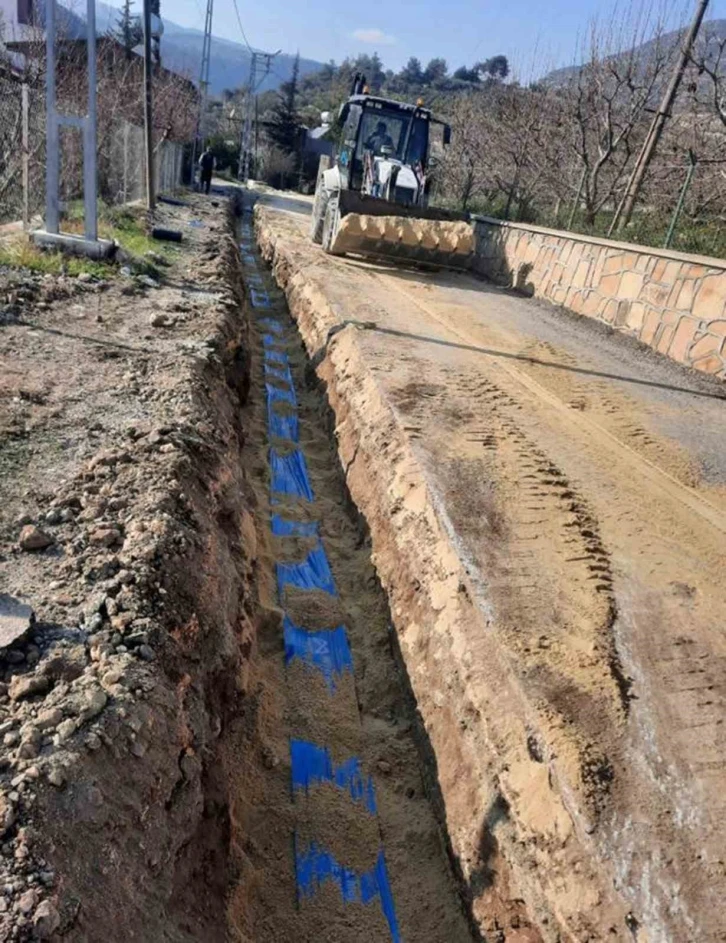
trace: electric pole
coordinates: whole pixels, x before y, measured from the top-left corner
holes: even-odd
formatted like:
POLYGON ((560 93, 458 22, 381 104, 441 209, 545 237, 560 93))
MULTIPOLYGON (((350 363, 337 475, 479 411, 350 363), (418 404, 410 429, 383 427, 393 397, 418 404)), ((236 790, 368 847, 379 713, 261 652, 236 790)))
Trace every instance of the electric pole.
POLYGON ((280 50, 273 54, 251 51, 250 75, 248 83, 244 117, 241 136, 239 167, 238 177, 241 182, 246 183, 249 177, 251 159, 255 138, 252 133, 253 117, 256 125, 256 93, 272 69, 272 61, 279 54, 280 50))
POLYGON ((694 16, 684 41, 669 84, 654 118, 627 185, 623 199, 617 209, 607 235, 617 230, 622 231, 630 221, 634 207, 648 168, 660 139, 666 121, 671 115, 671 110, 690 58, 692 49, 710 0, 699 0, 694 16))
POLYGON ((209 85, 213 13, 213 0, 207 0, 207 5, 199 85, 200 99, 198 116, 192 154, 192 184, 195 178, 197 156, 201 153, 205 128, 204 126, 209 85))
POLYGON ((144 31, 144 76, 145 98, 145 139, 146 161, 147 197, 147 209, 152 212, 155 207, 154 162, 153 131, 153 98, 152 81, 153 73, 152 50, 151 21, 151 0, 144 0, 143 5, 144 31))

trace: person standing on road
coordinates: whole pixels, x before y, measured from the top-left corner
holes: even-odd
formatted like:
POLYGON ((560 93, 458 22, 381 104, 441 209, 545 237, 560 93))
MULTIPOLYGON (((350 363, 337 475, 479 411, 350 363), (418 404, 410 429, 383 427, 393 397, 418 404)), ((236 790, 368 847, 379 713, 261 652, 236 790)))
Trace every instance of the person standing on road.
POLYGON ((212 177, 215 165, 215 159, 209 147, 208 147, 201 156, 199 160, 200 172, 200 179, 201 187, 208 196, 211 188, 212 177))

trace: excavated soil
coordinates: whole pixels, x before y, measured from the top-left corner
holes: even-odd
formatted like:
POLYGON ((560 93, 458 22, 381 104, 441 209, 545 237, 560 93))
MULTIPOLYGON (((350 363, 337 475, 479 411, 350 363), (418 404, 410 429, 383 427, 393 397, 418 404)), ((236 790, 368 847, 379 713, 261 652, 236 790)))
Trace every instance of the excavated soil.
POLYGON ((726 939, 726 868, 723 857, 724 717, 723 567, 726 562, 726 446, 723 438, 724 390, 593 324, 463 275, 425 274, 324 255, 307 240, 305 206, 264 196, 257 210, 257 238, 287 299, 335 415, 338 450, 352 496, 371 530, 373 560, 388 596, 402 655, 431 744, 453 853, 471 898, 474 919, 486 935, 494 898, 525 900, 532 921, 546 940, 718 941, 726 939))
MULTIPOLYGON (((450 867, 444 823, 436 816, 437 783, 426 761, 426 738, 398 658, 387 602, 371 563, 368 533, 351 503, 330 434, 328 408, 284 301, 262 264, 256 265, 249 221, 243 231, 245 277, 253 276, 257 292, 266 292, 271 304, 252 309, 252 384, 245 424, 249 434, 243 458, 256 493, 256 567, 260 612, 256 641, 250 653, 247 707, 236 721, 225 756, 225 779, 231 783, 231 841, 237 878, 228 905, 233 938, 246 941, 383 941, 395 939, 379 904, 345 903, 333 881, 324 881, 312 896, 302 896, 296 882, 293 852, 314 844, 332 854, 337 862, 359 874, 370 871, 383 848, 398 924, 399 939, 442 943, 478 939, 467 915, 467 898, 450 867), (263 368, 262 322, 273 317, 285 330, 275 348, 288 355, 297 395, 301 446, 306 458, 315 499, 313 503, 284 498, 271 507, 263 368), (304 740, 329 749, 335 767, 356 755, 365 776, 372 776, 378 815, 372 815, 341 788, 323 783, 291 796, 290 738, 304 740), (274 562, 302 560, 316 542, 308 538, 273 537, 269 529, 272 511, 294 521, 317 522, 339 595, 288 587, 280 599, 273 571, 274 562), (332 693, 321 672, 298 660, 285 665, 282 623, 283 613, 310 632, 345 625, 355 670, 340 676, 332 693)), ((513 919, 527 925, 522 909, 513 908, 513 919)), ((292 444, 275 441, 277 451, 292 451, 292 444)))

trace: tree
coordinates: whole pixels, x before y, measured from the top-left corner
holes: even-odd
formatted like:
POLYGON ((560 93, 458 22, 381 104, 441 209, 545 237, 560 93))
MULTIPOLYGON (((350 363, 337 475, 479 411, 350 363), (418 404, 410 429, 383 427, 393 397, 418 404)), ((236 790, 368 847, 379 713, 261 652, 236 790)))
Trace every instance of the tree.
POLYGON ((406 65, 401 71, 398 76, 404 85, 410 85, 417 86, 423 84, 423 71, 420 60, 415 57, 411 57, 406 65))
POLYGON ((641 57, 638 50, 642 44, 643 34, 633 36, 629 50, 620 54, 612 54, 612 47, 619 37, 601 35, 592 28, 588 61, 574 72, 562 92, 562 98, 567 108, 571 150, 575 160, 570 185, 573 196, 581 189, 581 197, 585 207, 585 222, 592 227, 598 213, 617 199, 630 171, 632 157, 642 142, 650 122, 649 113, 657 105, 658 91, 671 58, 672 48, 666 44, 659 27, 651 41, 648 57, 641 57))
POLYGON ((424 71, 422 80, 424 85, 429 85, 446 78, 448 71, 448 67, 445 59, 438 57, 430 60, 424 71))
POLYGON ((297 103, 299 76, 299 53, 294 61, 292 74, 290 80, 282 85, 275 104, 272 110, 270 123, 267 134, 272 143, 283 153, 289 155, 297 155, 299 150, 299 137, 301 130, 300 121, 297 109, 297 103))
POLYGON ((143 42, 143 30, 138 18, 132 15, 131 10, 131 0, 124 0, 124 6, 120 12, 116 27, 112 34, 124 48, 127 60, 131 59, 134 49, 143 42))
POLYGON ((478 67, 474 67, 470 69, 465 66, 462 66, 453 73, 453 78, 461 81, 473 83, 478 83, 480 80, 478 67))
POLYGON ((503 55, 498 55, 486 60, 474 67, 479 72, 484 73, 494 80, 504 80, 509 74, 509 65, 507 57, 503 55))
MULTIPOLYGON (((160 36, 152 40, 153 48, 153 55, 156 67, 160 67, 161 61, 160 45, 161 41, 160 36)), ((156 16, 159 20, 161 19, 160 0, 150 0, 150 7, 152 16, 156 16)))

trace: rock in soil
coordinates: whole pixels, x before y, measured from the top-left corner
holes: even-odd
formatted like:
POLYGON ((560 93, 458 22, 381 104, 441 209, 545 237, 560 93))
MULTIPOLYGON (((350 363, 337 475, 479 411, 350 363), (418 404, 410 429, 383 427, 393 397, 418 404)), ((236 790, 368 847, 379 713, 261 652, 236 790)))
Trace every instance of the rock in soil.
POLYGON ((54 542, 53 537, 34 525, 27 525, 22 529, 19 539, 19 546, 23 551, 30 552, 41 551, 51 546, 54 542))

